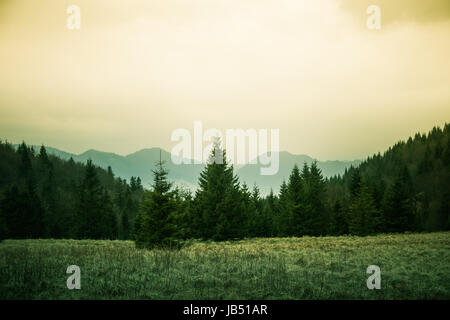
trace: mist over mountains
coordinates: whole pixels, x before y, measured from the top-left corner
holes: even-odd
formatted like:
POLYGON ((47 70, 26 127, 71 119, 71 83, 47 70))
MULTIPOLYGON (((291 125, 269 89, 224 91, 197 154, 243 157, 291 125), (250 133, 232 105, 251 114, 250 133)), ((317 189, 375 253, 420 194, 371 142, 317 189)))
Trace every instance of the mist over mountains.
MULTIPOLYGON (((92 149, 78 155, 67 152, 54 148, 46 146, 47 153, 58 157, 67 160, 71 158, 77 162, 85 163, 88 159, 92 160, 94 164, 105 169, 110 165, 115 175, 128 181, 132 176, 141 178, 144 187, 149 188, 152 182, 152 171, 160 156, 160 149, 162 160, 166 162, 166 166, 169 172, 168 178, 176 185, 193 191, 196 190, 199 176, 204 167, 204 164, 186 164, 176 165, 171 162, 171 153, 159 148, 153 148, 143 149, 128 155, 122 156, 114 153, 98 151, 92 149)), ((285 151, 279 152, 279 170, 277 174, 270 176, 264 176, 260 174, 260 164, 248 164, 235 167, 235 172, 238 176, 241 183, 245 182, 250 188, 256 183, 260 190, 262 195, 267 195, 271 189, 277 194, 283 181, 288 178, 291 171, 296 163, 300 168, 304 163, 311 164, 315 159, 306 155, 295 155, 285 151)), ((346 168, 358 166, 361 162, 359 159, 352 161, 317 161, 318 166, 322 171, 324 177, 331 177, 335 175, 342 175, 346 168)), ((32 146, 37 152, 41 146, 32 146)))

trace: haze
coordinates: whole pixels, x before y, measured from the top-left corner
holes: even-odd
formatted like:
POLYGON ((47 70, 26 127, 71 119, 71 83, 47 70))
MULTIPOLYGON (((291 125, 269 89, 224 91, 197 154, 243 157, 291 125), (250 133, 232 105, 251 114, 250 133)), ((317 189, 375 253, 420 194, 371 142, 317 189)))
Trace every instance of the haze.
POLYGON ((205 128, 280 129, 280 148, 292 153, 305 154, 323 160, 366 158, 419 131, 423 132, 450 121, 450 1, 258 0, 116 0, 27 1, 1 0, 0 8, 0 138, 16 143, 24 140, 30 144, 45 144, 77 154, 91 148, 125 155, 142 148, 159 146, 169 151, 176 143, 170 141, 171 132, 178 128, 193 129, 194 120, 202 120, 205 128), (366 9, 371 3, 381 6, 382 30, 368 30, 366 9), (66 9, 71 3, 81 7, 81 30, 68 30, 66 9))

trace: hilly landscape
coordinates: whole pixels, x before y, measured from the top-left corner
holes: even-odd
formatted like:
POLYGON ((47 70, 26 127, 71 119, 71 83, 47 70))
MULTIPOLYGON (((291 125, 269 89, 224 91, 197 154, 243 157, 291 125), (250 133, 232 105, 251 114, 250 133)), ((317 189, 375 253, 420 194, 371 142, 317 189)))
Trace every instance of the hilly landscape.
MULTIPOLYGON (((162 160, 166 162, 166 166, 168 170, 168 178, 178 186, 193 191, 197 189, 199 175, 204 168, 204 164, 186 164, 176 165, 171 162, 171 153, 159 148, 151 148, 143 149, 125 156, 109 152, 105 152, 92 149, 78 155, 60 150, 56 148, 45 146, 47 153, 58 157, 65 160, 72 158, 75 162, 85 163, 90 159, 96 165, 104 169, 111 168, 116 176, 128 181, 133 177, 140 177, 144 188, 149 188, 152 181, 152 171, 160 156, 160 150, 162 160)), ((278 173, 271 176, 264 176, 260 175, 260 164, 248 164, 241 166, 235 167, 235 172, 239 177, 240 181, 251 187, 255 184, 259 187, 261 194, 265 195, 269 194, 271 189, 278 194, 279 188, 283 181, 288 179, 290 172, 296 163, 299 167, 306 163, 309 165, 316 161, 319 169, 321 169, 323 176, 327 178, 344 174, 346 169, 353 167, 357 167, 361 162, 360 160, 348 161, 319 161, 307 155, 296 155, 282 150, 279 154, 280 165, 278 173)), ((32 147, 38 151, 40 146, 35 146, 32 147)))

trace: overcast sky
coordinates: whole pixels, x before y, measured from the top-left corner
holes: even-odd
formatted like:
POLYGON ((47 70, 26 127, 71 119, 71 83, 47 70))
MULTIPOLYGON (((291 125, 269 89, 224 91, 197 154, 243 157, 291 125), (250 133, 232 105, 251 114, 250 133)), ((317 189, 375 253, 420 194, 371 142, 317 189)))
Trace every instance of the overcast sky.
POLYGON ((169 150, 176 144, 170 141, 172 131, 178 128, 192 129, 194 120, 202 120, 204 128, 280 129, 280 146, 282 150, 309 155, 324 160, 364 158, 387 148, 399 140, 450 121, 450 0, 361 0, 69 0, 0 0, 0 138, 16 143, 24 140, 30 144, 45 144, 75 153, 91 149, 127 154, 142 148, 159 146, 169 150), (381 30, 368 30, 366 7, 375 3, 381 7, 381 30), (81 30, 68 30, 66 9, 71 3, 81 7, 81 30))

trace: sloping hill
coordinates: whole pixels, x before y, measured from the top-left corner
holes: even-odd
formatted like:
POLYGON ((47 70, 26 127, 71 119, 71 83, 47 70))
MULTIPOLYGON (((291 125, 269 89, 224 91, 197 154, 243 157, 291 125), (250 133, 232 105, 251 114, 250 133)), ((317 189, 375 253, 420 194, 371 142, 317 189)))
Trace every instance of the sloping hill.
POLYGON ((287 180, 295 164, 296 164, 301 168, 305 162, 309 165, 315 161, 317 161, 318 166, 322 171, 323 177, 329 177, 344 174, 345 170, 352 166, 356 167, 362 162, 358 160, 352 161, 326 161, 324 162, 316 160, 306 155, 295 155, 288 152, 279 152, 279 158, 280 164, 278 173, 276 175, 268 176, 264 176, 260 174, 260 168, 263 167, 259 164, 248 164, 236 171, 241 181, 247 183, 247 185, 251 186, 256 183, 260 189, 262 195, 269 194, 271 187, 275 193, 278 193, 280 186, 284 180, 287 180))
MULTIPOLYGON (((48 153, 66 160, 72 158, 74 161, 84 163, 90 158, 96 165, 106 169, 110 166, 116 176, 120 177, 129 181, 132 176, 141 178, 144 187, 149 187, 152 181, 152 171, 161 154, 161 158, 166 162, 166 166, 169 172, 169 179, 179 186, 194 191, 197 187, 199 175, 204 168, 204 164, 186 164, 176 165, 171 162, 171 153, 159 148, 151 148, 143 149, 128 155, 124 156, 113 153, 94 150, 89 150, 81 154, 77 155, 62 151, 58 149, 50 147, 46 147, 48 153)), ((261 195, 267 195, 271 188, 277 193, 283 180, 288 178, 290 172, 295 164, 301 166, 305 163, 310 164, 316 160, 306 155, 295 155, 288 152, 280 152, 279 156, 280 164, 278 174, 271 176, 261 176, 260 171, 261 165, 257 164, 256 165, 248 164, 236 168, 235 171, 241 181, 250 186, 256 183, 261 190, 261 195)), ((342 175, 349 166, 356 166, 362 161, 357 160, 353 161, 318 161, 318 165, 325 177, 330 177, 336 175, 342 175)), ((34 146, 34 150, 39 150, 40 146, 34 146)))

